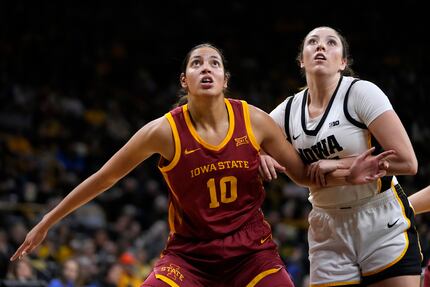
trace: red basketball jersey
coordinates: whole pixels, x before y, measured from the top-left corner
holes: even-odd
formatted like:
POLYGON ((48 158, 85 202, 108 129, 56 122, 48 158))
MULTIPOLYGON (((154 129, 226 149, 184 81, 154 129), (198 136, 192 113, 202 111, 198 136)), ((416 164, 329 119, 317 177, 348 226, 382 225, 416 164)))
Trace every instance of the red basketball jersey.
POLYGON ((264 199, 265 194, 262 182, 258 174, 258 168, 260 163, 259 152, 260 148, 252 132, 249 114, 249 108, 247 102, 231 99, 225 99, 229 117, 229 130, 224 140, 216 146, 207 143, 199 136, 194 127, 186 105, 177 108, 166 114, 173 132, 175 147, 175 154, 172 162, 160 161, 159 167, 170 190, 169 219, 169 225, 172 232, 184 237, 190 237, 203 240, 220 238, 236 231, 246 223, 256 217, 264 199))

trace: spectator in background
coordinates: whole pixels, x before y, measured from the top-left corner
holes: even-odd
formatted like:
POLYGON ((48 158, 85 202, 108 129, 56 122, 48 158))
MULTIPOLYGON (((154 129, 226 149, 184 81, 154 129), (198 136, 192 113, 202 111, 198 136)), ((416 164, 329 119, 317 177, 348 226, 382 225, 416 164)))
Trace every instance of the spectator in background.
POLYGON ((13 262, 9 265, 9 270, 7 276, 7 280, 3 281, 4 286, 19 286, 20 284, 24 286, 46 286, 46 282, 38 279, 37 273, 31 262, 28 258, 24 258, 24 260, 13 262))
POLYGON ((76 287, 83 286, 81 285, 79 273, 80 275, 80 269, 79 262, 72 258, 67 260, 62 264, 62 268, 60 277, 56 279, 52 279, 49 283, 48 287, 76 287))

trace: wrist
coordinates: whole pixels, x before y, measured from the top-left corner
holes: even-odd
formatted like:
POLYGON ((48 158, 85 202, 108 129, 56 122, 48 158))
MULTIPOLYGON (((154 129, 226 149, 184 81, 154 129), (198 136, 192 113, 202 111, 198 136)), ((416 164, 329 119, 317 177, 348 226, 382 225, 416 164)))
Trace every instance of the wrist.
POLYGON ((349 170, 348 173, 345 178, 346 182, 351 185, 352 185, 356 184, 354 183, 352 174, 349 170))

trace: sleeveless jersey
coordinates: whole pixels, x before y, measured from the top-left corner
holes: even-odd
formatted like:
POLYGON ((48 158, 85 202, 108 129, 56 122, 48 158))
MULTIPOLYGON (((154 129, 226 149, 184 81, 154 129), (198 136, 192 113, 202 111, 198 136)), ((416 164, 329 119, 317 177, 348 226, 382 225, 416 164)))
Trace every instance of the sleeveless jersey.
MULTIPOLYGON (((341 77, 337 86, 324 113, 318 117, 310 119, 307 105, 308 97, 306 89, 287 99, 271 112, 271 116, 280 126, 285 128, 287 137, 296 149, 305 163, 309 163, 324 159, 336 159, 359 155, 376 144, 366 126, 378 116, 384 112, 392 108, 385 94, 369 81, 358 80, 351 77, 341 77), (352 100, 356 106, 361 105, 360 109, 356 109, 349 104, 352 100), (366 93, 369 97, 363 98, 366 93), (363 111, 361 115, 357 110, 363 111)), ((370 197, 391 187, 392 176, 365 185, 343 186, 311 189, 309 199, 312 204, 321 207, 332 207, 346 204, 370 197)))
POLYGON ((248 105, 243 101, 225 99, 225 103, 229 117, 229 127, 226 137, 219 145, 215 146, 205 142, 198 134, 192 122, 187 105, 180 106, 165 115, 168 120, 172 130, 175 144, 175 154, 172 162, 167 162, 163 159, 160 160, 159 167, 170 190, 169 217, 169 225, 172 232, 184 237, 206 240, 221 238, 236 231, 246 223, 255 218, 257 213, 261 213, 260 208, 265 196, 263 185, 258 173, 258 168, 260 163, 259 148, 251 128, 248 105))

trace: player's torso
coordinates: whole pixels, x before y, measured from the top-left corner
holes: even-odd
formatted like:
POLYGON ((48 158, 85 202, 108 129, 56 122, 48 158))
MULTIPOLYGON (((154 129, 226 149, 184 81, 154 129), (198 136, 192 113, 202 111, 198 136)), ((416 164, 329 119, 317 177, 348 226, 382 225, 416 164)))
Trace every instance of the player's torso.
MULTIPOLYGON (((290 137, 293 145, 299 153, 304 162, 308 164, 323 159, 338 159, 358 155, 370 148, 371 144, 371 136, 369 132, 366 128, 361 128, 352 123, 347 117, 345 111, 345 98, 351 85, 353 78, 347 77, 343 77, 331 99, 329 104, 325 111, 320 115, 314 118, 310 118, 308 107, 308 97, 307 90, 301 92, 295 95, 293 99, 289 121, 289 127, 290 137)), ((326 206, 334 206, 359 200, 374 195, 377 189, 375 182, 370 184, 357 186, 345 186, 329 188, 315 189, 311 189, 310 200, 313 204, 323 207, 326 206)))
POLYGON ((186 105, 171 112, 170 122, 173 129, 176 147, 175 157, 172 162, 160 169, 170 189, 172 198, 169 210, 169 223, 172 230, 184 236, 190 236, 200 238, 216 238, 231 232, 237 229, 250 219, 259 208, 264 198, 264 191, 258 175, 259 157, 259 147, 250 131, 250 122, 242 102, 228 99, 225 103, 229 113, 229 129, 226 136, 222 142, 216 146, 206 143, 198 134, 193 125, 186 105), (176 126, 172 126, 172 120, 176 126))
POLYGON ((333 159, 342 158, 359 154, 369 148, 369 133, 367 129, 360 128, 350 122, 346 117, 344 111, 344 103, 345 95, 351 83, 352 78, 344 77, 338 88, 337 92, 333 96, 329 105, 324 113, 314 118, 310 118, 308 106, 308 95, 307 91, 303 91, 294 97, 291 109, 292 111, 289 124, 292 144, 296 148, 303 160, 307 163, 315 162, 321 159, 333 159))

